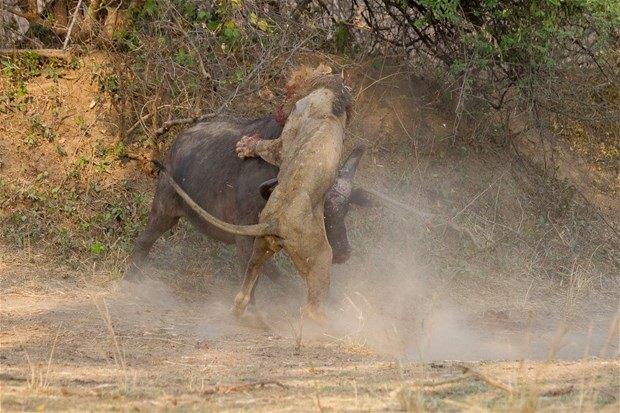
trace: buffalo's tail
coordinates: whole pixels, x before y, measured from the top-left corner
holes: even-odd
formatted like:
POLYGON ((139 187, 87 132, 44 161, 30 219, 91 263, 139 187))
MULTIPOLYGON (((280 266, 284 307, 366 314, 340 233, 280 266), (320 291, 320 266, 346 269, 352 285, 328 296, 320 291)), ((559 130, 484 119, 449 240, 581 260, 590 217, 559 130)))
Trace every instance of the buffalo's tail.
POLYGON ((163 171, 166 171, 166 169, 162 162, 161 162, 157 159, 152 159, 151 161, 155 166, 159 174, 160 173, 163 171))

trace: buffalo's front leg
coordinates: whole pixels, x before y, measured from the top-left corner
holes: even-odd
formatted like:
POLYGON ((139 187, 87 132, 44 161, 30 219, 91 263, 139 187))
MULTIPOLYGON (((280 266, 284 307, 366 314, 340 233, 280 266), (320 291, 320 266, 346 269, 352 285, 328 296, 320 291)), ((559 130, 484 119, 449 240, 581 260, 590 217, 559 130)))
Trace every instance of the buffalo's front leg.
POLYGON ((240 292, 236 295, 233 310, 234 315, 238 317, 242 316, 246 308, 252 297, 254 286, 263 269, 264 263, 273 256, 276 251, 273 250, 265 238, 259 237, 254 240, 252 255, 249 261, 246 269, 245 276, 240 292))

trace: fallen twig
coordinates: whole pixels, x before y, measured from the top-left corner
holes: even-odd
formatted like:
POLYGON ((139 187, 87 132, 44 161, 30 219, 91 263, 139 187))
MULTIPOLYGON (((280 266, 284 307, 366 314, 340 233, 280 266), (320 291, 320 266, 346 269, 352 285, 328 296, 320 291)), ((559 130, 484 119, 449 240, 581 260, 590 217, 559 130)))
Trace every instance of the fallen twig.
POLYGON ((139 125, 140 127, 142 123, 149 119, 152 115, 152 113, 148 113, 147 115, 143 116, 139 119, 126 131, 125 136, 128 137, 139 125))
POLYGON ((0 373, 0 381, 18 381, 23 382, 27 381, 27 379, 23 377, 13 375, 4 373, 0 373))
POLYGON ((240 391, 244 391, 253 389, 258 388, 262 388, 268 385, 274 385, 284 389, 288 389, 289 387, 278 381, 270 380, 265 380, 267 381, 262 381, 229 385, 217 385, 207 389, 202 393, 206 395, 217 394, 226 394, 240 391))
POLYGON ((574 386, 572 385, 571 385, 563 387, 551 388, 540 394, 540 396, 545 397, 555 397, 563 395, 570 393, 574 390, 574 386))
MULTIPOLYGON (((460 382, 469 379, 473 379, 478 380, 512 394, 514 393, 513 389, 509 386, 486 376, 466 366, 460 366, 462 370, 462 374, 461 375, 438 381, 430 381, 418 383, 412 383, 412 387, 435 387, 460 382)), ((553 394, 553 390, 562 391, 566 389, 551 389, 546 393, 553 394)), ((561 395, 566 393, 557 393, 561 395)))
POLYGON ((467 366, 461 366, 462 370, 463 370, 463 374, 470 374, 474 378, 484 382, 491 386, 502 390, 512 394, 514 393, 512 387, 488 377, 479 372, 476 371, 467 366))
POLYGON ((454 383, 465 380, 473 376, 472 375, 471 373, 464 373, 462 375, 443 380, 437 381, 431 381, 420 383, 416 383, 412 384, 415 386, 428 387, 435 387, 454 383))

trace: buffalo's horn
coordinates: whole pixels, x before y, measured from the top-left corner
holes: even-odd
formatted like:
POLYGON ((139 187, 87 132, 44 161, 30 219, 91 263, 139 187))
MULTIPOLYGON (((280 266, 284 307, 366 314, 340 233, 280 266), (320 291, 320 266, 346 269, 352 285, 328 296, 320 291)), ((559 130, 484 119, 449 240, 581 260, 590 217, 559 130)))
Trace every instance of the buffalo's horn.
POLYGON ((338 176, 340 179, 344 179, 351 182, 355 174, 360 160, 365 150, 365 145, 361 143, 356 145, 340 169, 338 176))
POLYGON ((278 179, 277 178, 273 178, 264 182, 259 185, 259 192, 263 198, 263 199, 268 200, 273 190, 278 183, 278 179))

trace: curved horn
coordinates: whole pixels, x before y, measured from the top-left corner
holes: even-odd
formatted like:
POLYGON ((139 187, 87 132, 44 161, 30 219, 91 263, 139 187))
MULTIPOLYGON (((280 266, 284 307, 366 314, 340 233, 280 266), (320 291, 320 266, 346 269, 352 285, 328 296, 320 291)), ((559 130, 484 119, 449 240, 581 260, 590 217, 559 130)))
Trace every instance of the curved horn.
POLYGON ((356 145, 340 169, 338 174, 338 178, 345 179, 348 181, 352 180, 355 174, 360 160, 365 150, 365 144, 360 143, 356 145))
POLYGON ((278 179, 276 178, 272 178, 260 184, 258 188, 259 192, 263 199, 268 200, 273 190, 278 183, 278 179))

